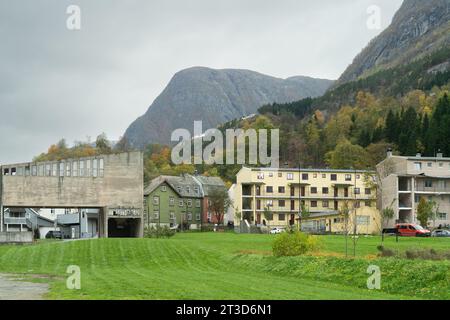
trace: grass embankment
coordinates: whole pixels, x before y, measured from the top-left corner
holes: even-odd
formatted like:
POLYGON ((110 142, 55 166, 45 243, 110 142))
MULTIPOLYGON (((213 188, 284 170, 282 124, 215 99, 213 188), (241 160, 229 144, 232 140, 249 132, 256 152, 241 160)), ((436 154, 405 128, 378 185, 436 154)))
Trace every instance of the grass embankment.
MULTIPOLYGON (((246 299, 250 300, 267 299, 388 299, 427 298, 450 299, 450 261, 430 261, 387 258, 374 258, 377 253, 378 238, 361 238, 358 243, 357 259, 345 259, 344 237, 322 237, 324 246, 320 256, 310 256, 287 258, 276 258, 271 255, 271 245, 273 237, 264 235, 246 235, 201 233, 177 234, 170 240, 140 239, 104 239, 83 241, 42 243, 30 246, 0 246, 0 273, 43 274, 51 276, 51 291, 48 298, 52 299, 246 299), (372 291, 366 290, 367 267, 372 264, 378 265, 382 272, 382 291, 372 291), (65 285, 66 269, 70 265, 78 265, 81 269, 81 290, 68 290, 65 285)), ((400 251, 417 247, 432 247, 438 250, 449 249, 450 239, 401 239, 398 244, 391 238, 386 241, 386 247, 400 251)))

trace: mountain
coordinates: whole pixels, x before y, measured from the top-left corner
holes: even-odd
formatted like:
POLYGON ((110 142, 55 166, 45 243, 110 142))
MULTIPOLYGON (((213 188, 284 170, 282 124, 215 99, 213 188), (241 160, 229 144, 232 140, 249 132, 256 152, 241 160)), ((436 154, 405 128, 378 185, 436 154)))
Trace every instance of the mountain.
POLYGON ((379 71, 409 63, 416 59, 421 58, 437 50, 450 44, 450 0, 405 0, 393 19, 391 25, 377 37, 371 41, 367 47, 355 58, 353 62, 342 75, 336 83, 335 87, 351 81, 367 77, 379 71))
POLYGON ((162 93, 156 99, 145 114, 132 123, 126 131, 124 137, 134 147, 141 148, 150 143, 170 144, 171 133, 178 128, 185 128, 192 131, 194 121, 203 120, 203 130, 214 128, 223 123, 237 118, 256 113, 260 106, 271 103, 286 103, 308 97, 316 97, 321 95, 332 85, 334 81, 299 76, 286 79, 281 79, 246 70, 225 69, 218 70, 202 67, 194 67, 176 73, 162 93))

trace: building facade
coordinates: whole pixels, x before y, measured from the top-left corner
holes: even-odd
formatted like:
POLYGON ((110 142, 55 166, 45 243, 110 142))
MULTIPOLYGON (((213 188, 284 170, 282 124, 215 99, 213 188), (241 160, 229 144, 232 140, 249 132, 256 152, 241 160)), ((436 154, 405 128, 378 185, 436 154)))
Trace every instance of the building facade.
POLYGON ((392 208, 394 211, 394 218, 387 222, 387 227, 392 227, 397 223, 417 223, 417 207, 421 198, 435 202, 438 212, 434 220, 429 222, 429 226, 436 227, 450 224, 450 158, 446 158, 440 153, 435 157, 423 157, 419 154, 410 157, 402 156, 395 156, 389 151, 386 159, 376 166, 380 179, 380 208, 392 208))
POLYGON ((376 207, 376 196, 375 173, 367 171, 342 170, 300 169, 284 169, 250 168, 242 167, 237 176, 237 185, 234 192, 235 225, 245 222, 252 225, 274 227, 298 226, 300 222, 300 214, 303 210, 309 212, 309 218, 301 220, 302 229, 306 231, 328 233, 355 232, 361 234, 372 234, 380 232, 380 219, 379 212, 376 207), (347 208, 348 215, 342 215, 343 208, 347 208))
POLYGON ((100 237, 138 237, 143 235, 143 156, 141 152, 128 152, 75 159, 67 159, 59 161, 38 162, 4 165, 0 167, 0 232, 6 231, 3 222, 5 209, 24 208, 31 208, 35 209, 46 208, 52 209, 67 208, 81 209, 86 208, 97 209, 99 213, 97 219, 98 233, 100 237))
POLYGON ((210 210, 209 195, 216 188, 227 190, 221 178, 185 174, 181 176, 161 176, 154 179, 144 191, 145 201, 145 209, 144 219, 146 227, 159 225, 192 229, 200 229, 202 224, 218 223, 210 210))

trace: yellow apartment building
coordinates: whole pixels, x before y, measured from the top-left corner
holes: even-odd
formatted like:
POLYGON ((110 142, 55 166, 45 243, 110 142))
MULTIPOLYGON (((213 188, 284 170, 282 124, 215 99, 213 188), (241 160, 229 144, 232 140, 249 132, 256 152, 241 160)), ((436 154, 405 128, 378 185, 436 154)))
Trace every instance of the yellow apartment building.
POLYGON ((235 226, 244 223, 250 225, 273 227, 301 226, 302 230, 317 233, 342 233, 346 230, 352 234, 356 225, 356 234, 375 234, 381 231, 380 215, 376 207, 376 202, 375 172, 356 170, 300 169, 285 169, 253 168, 243 167, 237 175, 237 182, 234 192, 234 207, 240 214, 235 215, 235 226), (302 209, 310 214, 308 219, 299 220, 302 209), (342 212, 344 208, 348 208, 347 218, 342 212))

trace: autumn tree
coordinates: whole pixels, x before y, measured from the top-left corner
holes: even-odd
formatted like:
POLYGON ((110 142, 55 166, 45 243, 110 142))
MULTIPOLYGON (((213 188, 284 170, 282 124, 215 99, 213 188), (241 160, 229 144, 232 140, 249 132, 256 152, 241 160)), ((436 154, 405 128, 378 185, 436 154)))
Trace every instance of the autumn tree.
POLYGON ((208 199, 210 202, 210 208, 216 220, 219 225, 223 224, 223 219, 225 214, 229 208, 232 204, 232 200, 229 197, 227 190, 224 188, 215 188, 209 193, 208 199))

